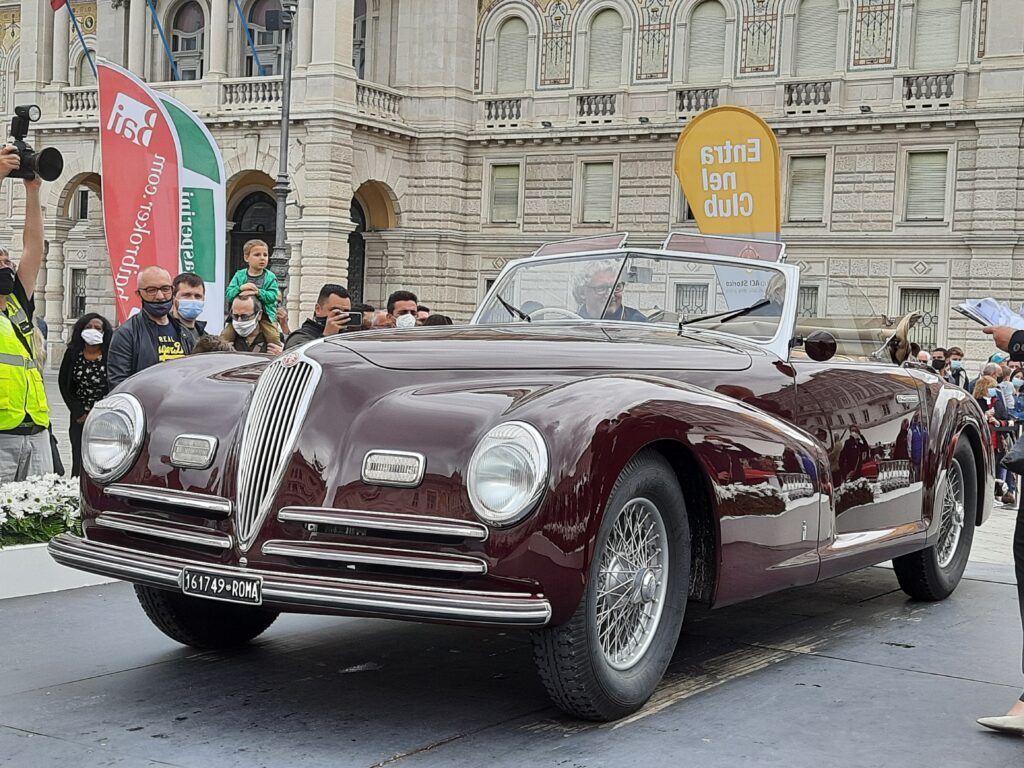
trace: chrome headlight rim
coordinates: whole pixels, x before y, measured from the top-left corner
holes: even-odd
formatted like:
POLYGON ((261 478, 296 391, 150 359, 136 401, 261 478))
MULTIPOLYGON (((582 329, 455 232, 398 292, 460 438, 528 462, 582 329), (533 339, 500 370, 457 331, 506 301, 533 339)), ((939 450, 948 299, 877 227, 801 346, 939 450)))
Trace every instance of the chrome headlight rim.
POLYGON ((532 425, 523 421, 514 420, 502 422, 490 428, 476 445, 468 466, 466 477, 467 489, 474 512, 479 519, 490 527, 498 529, 511 527, 520 523, 536 511, 547 487, 549 468, 549 455, 546 443, 540 432, 532 425), (528 492, 521 495, 513 512, 503 512, 492 509, 483 499, 478 488, 480 466, 487 453, 496 449, 506 449, 512 446, 522 451, 525 448, 531 450, 534 467, 534 475, 528 492), (510 428, 521 432, 517 439, 494 434, 510 428))
POLYGON ((145 413, 139 400, 129 393, 117 393, 101 400, 94 405, 83 428, 82 443, 82 468, 91 480, 101 484, 112 482, 123 476, 136 462, 144 440, 145 432, 145 413), (130 441, 129 448, 116 464, 109 467, 100 467, 93 460, 93 456, 90 450, 90 422, 94 428, 98 419, 111 412, 119 414, 127 422, 130 441))

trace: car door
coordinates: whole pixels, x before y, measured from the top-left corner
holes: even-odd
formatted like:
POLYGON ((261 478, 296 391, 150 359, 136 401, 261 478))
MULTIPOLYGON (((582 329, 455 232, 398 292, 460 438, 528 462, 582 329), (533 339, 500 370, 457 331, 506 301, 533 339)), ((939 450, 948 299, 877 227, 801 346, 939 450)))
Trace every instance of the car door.
MULTIPOLYGON (((916 379, 902 368, 878 363, 838 360, 824 363, 793 361, 801 407, 799 417, 803 428, 828 440, 833 489, 834 537, 876 532, 882 535, 922 521, 924 448, 927 440, 927 422, 924 418, 922 392, 916 379)), ((863 536, 858 539, 867 542, 873 537, 863 536)))

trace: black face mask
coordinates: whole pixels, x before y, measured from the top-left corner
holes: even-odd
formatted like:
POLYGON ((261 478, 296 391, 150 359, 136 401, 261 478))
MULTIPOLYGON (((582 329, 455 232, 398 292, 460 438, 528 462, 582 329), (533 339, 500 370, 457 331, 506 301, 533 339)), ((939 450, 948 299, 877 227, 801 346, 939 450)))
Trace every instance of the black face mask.
POLYGON ((939 371, 943 370, 946 365, 946 361, 943 359, 933 359, 931 364, 934 370, 939 371))
POLYGON ((326 316, 320 317, 322 316, 313 315, 312 320, 321 328, 325 328, 326 324, 327 318, 326 316))
POLYGON ((168 315, 173 306, 173 299, 168 299, 164 301, 154 302, 143 300, 142 302, 144 310, 147 314, 153 317, 164 317, 168 315))
POLYGON ((15 283, 15 272, 13 268, 9 267, 0 268, 0 295, 8 295, 13 292, 15 283))

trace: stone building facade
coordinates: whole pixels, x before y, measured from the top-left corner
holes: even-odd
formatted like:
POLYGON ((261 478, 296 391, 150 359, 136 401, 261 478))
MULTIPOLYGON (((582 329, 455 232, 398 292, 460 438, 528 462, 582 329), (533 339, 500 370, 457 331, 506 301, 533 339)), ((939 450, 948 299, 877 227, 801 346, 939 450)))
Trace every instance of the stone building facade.
MULTIPOLYGON (((325 279, 346 283, 370 303, 380 303, 391 289, 412 288, 434 309, 465 319, 503 264, 551 239, 627 230, 635 243, 658 244, 668 231, 695 228, 672 170, 674 143, 688 119, 713 104, 737 104, 756 110, 775 129, 782 149, 784 238, 804 275, 801 312, 826 316, 836 294, 856 285, 880 312, 925 311, 919 341, 965 343, 979 354, 987 345, 948 308, 971 294, 1024 301, 1024 171, 1024 3, 1014 0, 299 0, 295 44, 288 276, 290 312, 306 313, 325 279)), ((160 0, 154 4, 182 79, 176 81, 146 0, 98 0, 74 4, 89 47, 193 107, 211 127, 228 165, 229 270, 243 241, 260 233, 273 240, 272 188, 278 165, 279 34, 264 30, 265 15, 279 0, 245 0, 245 25, 232 0, 160 0), (246 42, 247 25, 260 62, 246 42)), ((68 168, 46 193, 48 253, 42 303, 51 327, 61 331, 85 308, 113 314, 111 282, 102 233, 95 85, 67 15, 35 0, 0 2, 0 103, 39 103, 45 113, 31 139, 64 151, 68 168)), ((0 236, 16 244, 21 201, 19 184, 0 184, 0 236)), ((666 303, 700 301, 680 285, 666 303)))

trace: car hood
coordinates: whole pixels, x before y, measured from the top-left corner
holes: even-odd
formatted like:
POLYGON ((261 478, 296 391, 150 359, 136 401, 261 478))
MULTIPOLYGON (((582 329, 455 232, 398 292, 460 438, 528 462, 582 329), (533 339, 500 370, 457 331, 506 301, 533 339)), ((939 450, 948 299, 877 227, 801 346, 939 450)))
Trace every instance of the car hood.
POLYGON ((342 335, 307 350, 307 354, 323 363, 343 351, 351 351, 371 364, 384 369, 409 371, 454 370, 637 370, 641 371, 692 370, 740 371, 750 367, 751 356, 738 345, 732 346, 719 336, 698 332, 688 332, 681 337, 674 329, 614 324, 585 323, 581 324, 554 324, 420 328, 405 330, 383 330, 342 335))

